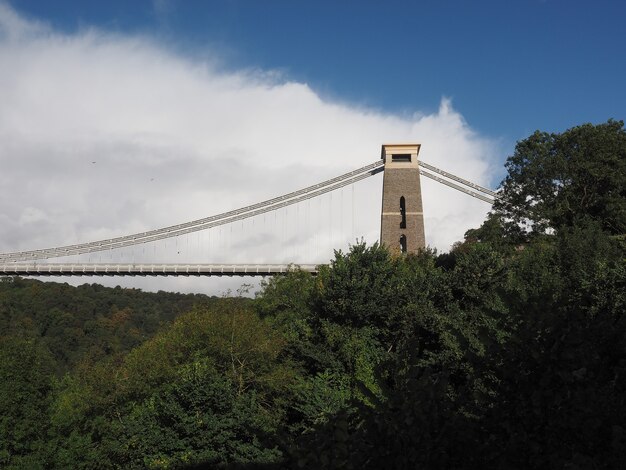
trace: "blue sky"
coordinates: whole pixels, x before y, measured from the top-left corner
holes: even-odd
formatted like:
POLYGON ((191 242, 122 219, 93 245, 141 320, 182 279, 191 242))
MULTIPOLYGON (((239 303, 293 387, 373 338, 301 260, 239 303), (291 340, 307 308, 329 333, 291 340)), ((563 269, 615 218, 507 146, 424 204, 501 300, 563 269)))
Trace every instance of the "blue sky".
POLYGON ((119 33, 146 34, 191 57, 201 55, 207 47, 218 54, 222 66, 227 69, 249 68, 280 72, 291 80, 306 83, 324 98, 395 113, 430 112, 436 110, 442 97, 450 97, 454 106, 475 130, 501 140, 507 150, 534 130, 559 131, 584 122, 602 122, 609 118, 623 119, 626 114, 626 61, 623 54, 626 41, 626 2, 621 0, 409 1, 302 1, 174 0, 144 1, 16 0, 10 3, 21 14, 48 22, 56 28, 69 33, 94 26, 119 33))

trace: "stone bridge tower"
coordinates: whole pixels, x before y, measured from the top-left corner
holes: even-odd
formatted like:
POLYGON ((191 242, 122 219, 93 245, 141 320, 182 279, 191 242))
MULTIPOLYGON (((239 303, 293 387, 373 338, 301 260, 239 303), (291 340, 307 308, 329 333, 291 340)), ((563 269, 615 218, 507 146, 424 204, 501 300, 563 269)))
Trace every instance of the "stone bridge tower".
POLYGON ((384 162, 384 168, 380 241, 393 253, 397 254, 406 253, 416 253, 421 249, 425 248, 425 239, 419 168, 417 159, 421 144, 389 144, 382 146, 382 158, 384 162))

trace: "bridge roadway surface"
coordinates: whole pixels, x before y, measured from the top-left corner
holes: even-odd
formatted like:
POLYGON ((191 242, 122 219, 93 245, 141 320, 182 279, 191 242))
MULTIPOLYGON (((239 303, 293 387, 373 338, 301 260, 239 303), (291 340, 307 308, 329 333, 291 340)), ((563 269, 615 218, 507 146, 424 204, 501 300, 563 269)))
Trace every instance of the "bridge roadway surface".
POLYGON ((98 264, 38 263, 8 263, 0 265, 0 275, 17 276, 262 276, 283 275, 298 269, 315 275, 318 271, 318 266, 313 264, 303 264, 299 265, 291 264, 98 264))

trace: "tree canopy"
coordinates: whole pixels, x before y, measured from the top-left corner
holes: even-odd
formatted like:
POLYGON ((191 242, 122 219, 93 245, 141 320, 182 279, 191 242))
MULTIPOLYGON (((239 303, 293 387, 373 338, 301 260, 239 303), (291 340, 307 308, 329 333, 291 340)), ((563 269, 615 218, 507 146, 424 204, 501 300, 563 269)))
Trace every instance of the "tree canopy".
POLYGON ((514 154, 507 160, 506 167, 508 172, 494 207, 495 212, 507 221, 508 228, 514 232, 525 234, 540 234, 549 229, 557 230, 562 227, 569 227, 588 221, 599 223, 607 233, 618 235, 626 233, 626 133, 623 121, 610 120, 600 125, 584 124, 559 133, 536 132, 527 138, 517 143, 514 154))

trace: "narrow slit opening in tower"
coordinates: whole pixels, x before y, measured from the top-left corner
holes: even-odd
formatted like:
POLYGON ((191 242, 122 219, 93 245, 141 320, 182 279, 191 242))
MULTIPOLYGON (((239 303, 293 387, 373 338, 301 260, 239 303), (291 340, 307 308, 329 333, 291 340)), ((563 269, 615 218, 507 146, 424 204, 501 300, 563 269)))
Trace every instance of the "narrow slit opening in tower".
POLYGON ((393 154, 392 157, 392 162, 405 162, 410 163, 411 161, 411 154, 393 154))
POLYGON ((405 200, 404 196, 401 196, 400 201, 400 209, 401 217, 400 228, 405 230, 406 226, 406 209, 405 200))
POLYGON ((406 237, 405 235, 401 235, 400 238, 400 249, 401 253, 406 253, 407 251, 407 244, 406 237))

